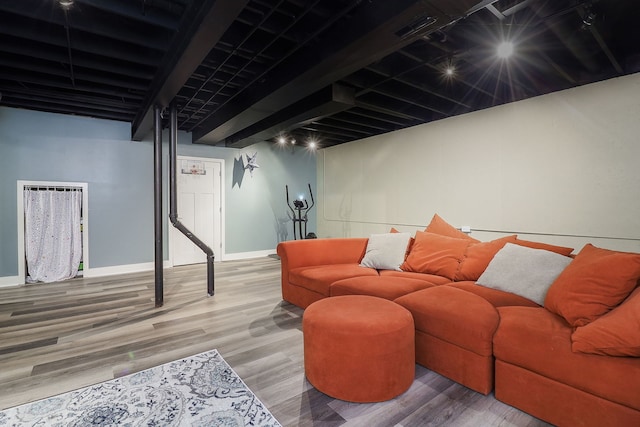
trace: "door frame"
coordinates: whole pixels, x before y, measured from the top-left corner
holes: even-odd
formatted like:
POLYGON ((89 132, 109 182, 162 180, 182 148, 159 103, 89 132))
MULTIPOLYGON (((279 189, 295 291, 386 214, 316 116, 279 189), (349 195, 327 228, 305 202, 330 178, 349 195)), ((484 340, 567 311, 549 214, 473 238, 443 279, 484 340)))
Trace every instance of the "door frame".
MULTIPOLYGON (((219 217, 220 221, 220 248, 210 248, 213 250, 215 257, 215 261, 223 261, 225 257, 226 246, 225 241, 225 172, 225 160, 217 158, 201 157, 177 155, 176 160, 177 166, 181 160, 188 160, 218 163, 220 167, 220 186, 219 190, 220 198, 220 213, 219 217)), ((174 255, 173 232, 169 229, 167 234, 169 243, 169 255, 170 265, 174 267, 174 255)), ((169 222, 167 227, 174 228, 172 224, 169 222)), ((167 195, 167 200, 170 200, 170 194, 167 195)), ((176 187, 176 194, 178 193, 178 189, 176 187)), ((177 169, 175 173, 179 173, 177 169)), ((168 194, 170 191, 168 188, 168 194)))
POLYGON ((88 183, 84 182, 67 182, 45 181, 37 181, 17 180, 17 209, 18 259, 18 285, 22 285, 26 283, 26 262, 25 239, 24 189, 29 186, 48 187, 73 187, 82 189, 82 258, 83 266, 82 275, 87 278, 90 272, 89 253, 89 219, 88 196, 88 183))

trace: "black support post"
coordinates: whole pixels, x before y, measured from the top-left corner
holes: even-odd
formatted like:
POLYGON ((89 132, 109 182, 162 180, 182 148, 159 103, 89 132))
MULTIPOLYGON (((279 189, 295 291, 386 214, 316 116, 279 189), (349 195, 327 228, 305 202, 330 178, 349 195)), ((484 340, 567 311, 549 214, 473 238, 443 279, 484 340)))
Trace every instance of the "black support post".
POLYGON ((155 307, 161 307, 163 304, 163 250, 162 197, 162 137, 161 114, 161 109, 157 104, 154 108, 154 227, 155 249, 155 307))

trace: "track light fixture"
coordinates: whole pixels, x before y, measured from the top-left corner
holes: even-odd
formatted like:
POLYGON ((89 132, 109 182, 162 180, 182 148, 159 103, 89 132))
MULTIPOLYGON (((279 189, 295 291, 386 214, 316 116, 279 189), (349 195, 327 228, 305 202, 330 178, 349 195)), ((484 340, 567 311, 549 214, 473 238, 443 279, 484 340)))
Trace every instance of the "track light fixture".
MULTIPOLYGON (((290 147, 293 153, 294 148, 298 142, 295 138, 289 136, 283 135, 278 136, 274 140, 282 147, 290 147)), ((317 138, 313 136, 309 136, 303 140, 301 146, 304 146, 311 151, 314 151, 319 148, 319 142, 317 138)))
POLYGON ((587 8, 583 17, 583 21, 582 28, 586 29, 593 25, 595 21, 597 16, 595 12, 590 8, 587 8))
POLYGON ((58 0, 59 5, 65 10, 66 10, 70 9, 73 5, 74 4, 74 0, 58 0))

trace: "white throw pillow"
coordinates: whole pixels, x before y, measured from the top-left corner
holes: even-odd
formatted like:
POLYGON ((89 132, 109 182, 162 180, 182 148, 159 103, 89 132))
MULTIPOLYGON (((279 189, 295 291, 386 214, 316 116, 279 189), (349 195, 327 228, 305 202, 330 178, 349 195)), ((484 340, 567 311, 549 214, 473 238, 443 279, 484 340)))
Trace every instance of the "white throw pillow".
POLYGON ((365 255, 360 264, 362 267, 366 267, 378 269, 395 270, 400 271, 400 266, 404 261, 408 244, 411 237, 410 233, 386 233, 384 234, 373 234, 369 237, 365 255))
POLYGON ((494 257, 476 283, 483 286, 508 292, 525 297, 543 306, 545 297, 550 286, 572 260, 572 258, 548 251, 526 247, 511 243, 507 243, 494 257))

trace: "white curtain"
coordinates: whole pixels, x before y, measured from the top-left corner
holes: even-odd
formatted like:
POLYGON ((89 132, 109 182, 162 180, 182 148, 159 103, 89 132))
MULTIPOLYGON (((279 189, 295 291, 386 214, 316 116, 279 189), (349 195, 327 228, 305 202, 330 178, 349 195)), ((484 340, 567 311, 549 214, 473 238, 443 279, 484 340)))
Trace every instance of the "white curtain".
POLYGON ((24 194, 25 224, 25 248, 28 272, 27 282, 53 282, 76 277, 82 256, 81 217, 82 191, 35 190, 25 189, 24 194))

